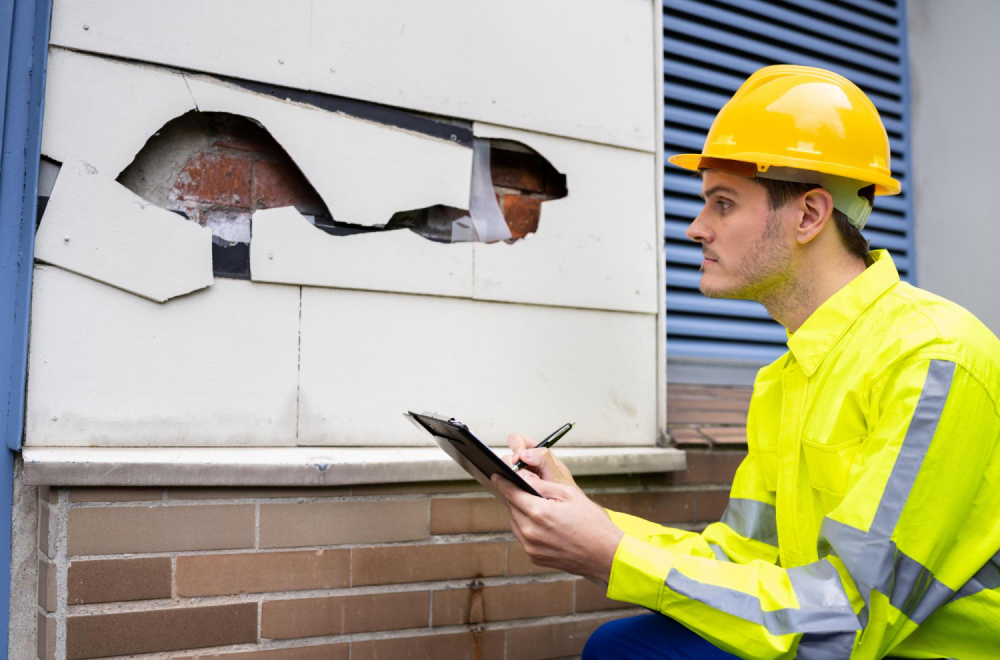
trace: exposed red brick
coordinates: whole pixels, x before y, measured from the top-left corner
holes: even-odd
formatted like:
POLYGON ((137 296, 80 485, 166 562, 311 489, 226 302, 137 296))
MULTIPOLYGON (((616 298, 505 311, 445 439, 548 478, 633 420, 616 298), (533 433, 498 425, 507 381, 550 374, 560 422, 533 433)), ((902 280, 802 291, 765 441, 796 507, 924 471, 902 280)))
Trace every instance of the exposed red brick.
POLYGON ((622 613, 599 618, 579 620, 562 623, 536 625, 512 628, 508 630, 508 660, 544 660, 579 655, 583 649, 587 639, 597 628, 605 622, 631 615, 631 613, 622 613))
POLYGON ((515 189, 524 192, 541 193, 545 191, 545 173, 547 165, 544 160, 535 155, 498 149, 491 149, 491 177, 495 186, 515 189))
POLYGON ((334 588, 350 586, 350 550, 319 550, 312 551, 180 556, 177 560, 176 588, 179 596, 202 596, 334 588))
POLYGON ((678 428, 668 427, 668 431, 676 445, 680 447, 697 446, 702 446, 706 447, 710 445, 709 440, 696 429, 692 428, 676 427, 678 428))
POLYGON ((252 161, 246 158, 217 153, 200 153, 191 158, 185 165, 178 177, 170 194, 171 200, 191 200, 219 205, 246 208, 250 207, 252 161))
POLYGON ((295 206, 301 213, 317 215, 329 215, 325 205, 315 190, 295 164, 291 162, 280 162, 258 161, 256 165, 253 180, 253 196, 254 208, 261 209, 290 206, 295 206))
POLYGON ((746 445, 747 441, 745 425, 737 428, 729 427, 721 427, 703 426, 699 428, 714 444, 729 445, 746 445))
POLYGON ((430 528, 432 534, 446 534, 475 533, 499 531, 510 531, 510 517, 506 507, 493 497, 477 497, 475 498, 432 498, 431 503, 431 519, 430 528))
POLYGON ((508 546, 507 569, 506 574, 510 576, 540 574, 558 572, 554 569, 534 565, 520 543, 516 541, 509 541, 508 546))
POLYGON ((37 615, 37 656, 38 660, 54 660, 55 655, 57 624, 55 617, 48 617, 39 612, 37 615))
POLYGON ((541 200, 514 195, 506 195, 504 199, 503 214, 513 238, 521 238, 538 230, 541 208, 541 200))
POLYGON ((217 654, 192 655, 178 656, 176 660, 349 660, 350 654, 350 644, 345 642, 336 644, 323 644, 257 651, 240 652, 217 654))
POLYGON ((720 450, 710 451, 687 450, 686 454, 687 462, 687 470, 682 472, 643 475, 642 482, 649 485, 667 483, 683 484, 704 483, 720 484, 732 482, 737 469, 747 455, 747 451, 720 450))
POLYGON ((667 420, 669 424, 704 424, 708 425, 739 424, 745 425, 747 420, 747 412, 708 409, 702 410, 694 410, 671 408, 667 410, 667 420))
POLYGON ((746 413, 749 408, 749 401, 744 399, 712 397, 711 398, 667 397, 668 411, 677 410, 701 410, 732 411, 746 413))

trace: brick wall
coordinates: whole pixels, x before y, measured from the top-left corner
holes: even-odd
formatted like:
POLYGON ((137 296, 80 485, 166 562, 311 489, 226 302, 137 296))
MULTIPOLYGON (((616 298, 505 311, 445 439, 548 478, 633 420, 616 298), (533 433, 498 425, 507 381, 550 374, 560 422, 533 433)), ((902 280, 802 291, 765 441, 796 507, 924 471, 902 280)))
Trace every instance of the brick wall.
MULTIPOLYGON (((533 566, 509 531, 507 510, 470 481, 322 488, 42 488, 40 494, 38 658, 76 659, 148 654, 158 658, 222 656, 245 660, 364 659, 368 658, 535 659, 575 657, 592 630, 609 619, 645 611, 607 600, 599 587, 581 579, 533 566)), ((732 475, 745 453, 740 447, 702 439, 688 451, 688 471, 681 473, 581 478, 581 485, 601 505, 681 528, 698 529, 719 518, 726 505, 732 475)), ((676 428, 729 427, 706 402, 717 400, 723 408, 748 397, 747 391, 673 388, 671 410, 702 410, 676 428), (684 399, 703 403, 685 407, 684 399)))

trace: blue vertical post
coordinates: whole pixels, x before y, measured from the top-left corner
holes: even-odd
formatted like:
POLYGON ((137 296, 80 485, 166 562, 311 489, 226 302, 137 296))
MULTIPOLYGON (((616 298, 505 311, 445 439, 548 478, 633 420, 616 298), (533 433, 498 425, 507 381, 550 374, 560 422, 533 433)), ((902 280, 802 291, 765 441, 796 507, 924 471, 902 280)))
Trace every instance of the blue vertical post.
POLYGON ((23 430, 29 311, 37 199, 37 192, 45 71, 52 0, 7 0, 0 2, 0 115, 0 339, 0 432, 4 441, 0 451, 0 625, 3 631, 2 657, 7 658, 9 627, 10 573, 14 452, 20 449, 23 430))

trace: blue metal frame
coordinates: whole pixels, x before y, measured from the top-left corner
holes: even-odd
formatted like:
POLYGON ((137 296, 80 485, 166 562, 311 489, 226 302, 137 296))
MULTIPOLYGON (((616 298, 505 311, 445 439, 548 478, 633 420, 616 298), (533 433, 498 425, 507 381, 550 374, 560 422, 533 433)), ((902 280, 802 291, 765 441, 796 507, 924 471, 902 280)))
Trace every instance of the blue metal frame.
POLYGON ((0 3, 0 70, 4 83, 0 90, 0 337, 8 338, 0 346, 0 427, 6 449, 0 447, 0 621, 4 631, 1 657, 7 658, 9 623, 10 572, 14 452, 20 449, 23 425, 31 280, 37 203, 37 193, 45 72, 51 13, 51 0, 8 0, 0 3))
POLYGON ((907 235, 909 241, 908 253, 911 266, 908 275, 908 282, 914 286, 918 286, 918 272, 915 248, 915 231, 914 196, 912 186, 914 180, 911 153, 911 106, 909 102, 911 98, 911 90, 910 71, 908 53, 908 30, 906 0, 898 0, 898 22, 901 27, 899 31, 901 60, 904 64, 902 75, 902 82, 904 93, 904 97, 908 102, 904 104, 903 116, 905 147, 903 169, 906 174, 906 179, 901 182, 906 201, 906 213, 912 224, 907 235))

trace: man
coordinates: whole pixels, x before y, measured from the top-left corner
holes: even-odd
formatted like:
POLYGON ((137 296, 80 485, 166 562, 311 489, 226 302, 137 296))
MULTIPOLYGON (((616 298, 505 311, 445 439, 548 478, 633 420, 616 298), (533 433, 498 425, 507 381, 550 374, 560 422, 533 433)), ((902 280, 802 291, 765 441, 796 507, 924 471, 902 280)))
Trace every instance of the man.
POLYGON ((686 233, 703 248, 701 292, 712 297, 758 300, 787 329, 789 352, 758 372, 748 415, 748 456, 738 469, 724 518, 697 535, 606 510, 587 499, 559 459, 522 436, 511 436, 512 460, 520 458, 532 468, 531 483, 547 500, 527 495, 502 480, 515 534, 535 562, 607 583, 607 597, 640 605, 659 613, 606 623, 589 639, 583 659, 640 658, 874 659, 883 657, 997 659, 1000 651, 1000 341, 971 314, 955 304, 901 281, 887 250, 869 251, 859 231, 867 221, 874 195, 898 193, 900 184, 889 175, 889 141, 874 106, 858 87, 830 71, 778 65, 754 73, 715 118, 702 153, 674 156, 670 162, 701 173, 705 206, 686 233))

